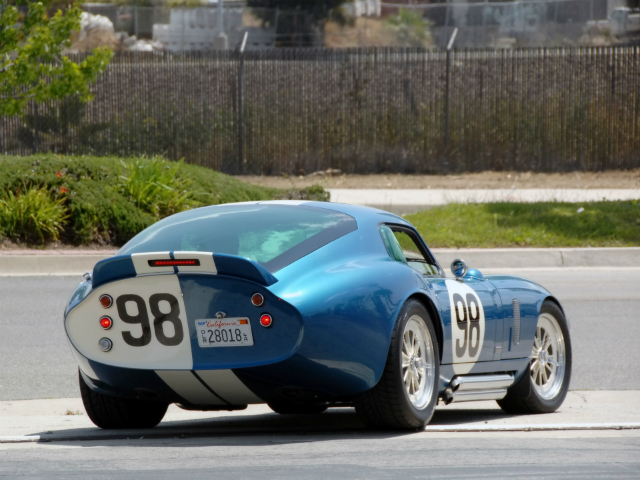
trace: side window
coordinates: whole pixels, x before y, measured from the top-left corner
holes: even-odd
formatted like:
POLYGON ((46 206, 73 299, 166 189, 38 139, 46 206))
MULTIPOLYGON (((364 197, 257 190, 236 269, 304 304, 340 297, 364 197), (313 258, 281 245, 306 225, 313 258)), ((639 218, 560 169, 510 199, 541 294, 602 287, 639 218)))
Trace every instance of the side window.
POLYGON ((400 228, 394 228, 393 226, 381 225, 380 232, 385 246, 391 258, 401 263, 405 263, 419 273, 429 275, 437 275, 440 273, 438 267, 425 258, 420 249, 412 237, 400 228))
POLYGON ((390 256, 395 260, 402 263, 407 263, 407 260, 398 241, 393 232, 388 226, 382 225, 380 228, 380 232, 384 243, 387 250, 390 256))

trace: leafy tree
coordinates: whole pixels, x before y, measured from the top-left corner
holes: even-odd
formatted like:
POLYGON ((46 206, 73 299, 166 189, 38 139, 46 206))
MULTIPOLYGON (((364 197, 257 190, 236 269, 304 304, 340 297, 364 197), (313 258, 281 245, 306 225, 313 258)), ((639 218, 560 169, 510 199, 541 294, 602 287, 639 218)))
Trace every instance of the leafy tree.
POLYGON ((54 99, 61 99, 73 94, 84 103, 92 98, 89 86, 107 66, 112 56, 112 52, 105 49, 97 49, 77 64, 62 53, 71 43, 71 32, 80 30, 80 21, 81 11, 78 5, 82 0, 74 3, 50 0, 29 1, 25 0, 0 0, 0 114, 9 115, 21 115, 25 113, 28 101, 32 100, 39 103, 54 99), (54 9, 55 5, 69 4, 65 11, 58 10, 51 15, 49 9, 54 9))
POLYGON ((277 13, 277 34, 280 39, 278 43, 282 46, 313 46, 313 40, 318 34, 318 29, 329 18, 343 24, 346 20, 340 7, 351 0, 248 0, 247 5, 253 8, 254 13, 267 25, 273 25, 276 21, 276 9, 277 13))
POLYGON ((402 8, 400 8, 398 15, 388 17, 387 22, 390 27, 394 30, 401 46, 422 47, 426 46, 431 42, 430 28, 430 23, 423 19, 421 15, 402 8))
POLYGON ((169 8, 182 7, 197 7, 205 5, 206 1, 204 0, 103 0, 97 1, 88 2, 91 3, 101 3, 116 4, 121 6, 153 7, 165 7, 169 8))

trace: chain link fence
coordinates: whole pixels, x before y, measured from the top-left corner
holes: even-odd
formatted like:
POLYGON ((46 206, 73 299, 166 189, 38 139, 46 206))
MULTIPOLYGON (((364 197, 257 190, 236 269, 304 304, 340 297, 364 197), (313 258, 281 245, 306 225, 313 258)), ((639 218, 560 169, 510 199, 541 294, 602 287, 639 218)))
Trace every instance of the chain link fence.
POLYGON ((95 99, 86 105, 72 99, 46 105, 31 105, 26 118, 4 117, 1 124, 0 150, 9 154, 26 155, 41 152, 82 155, 161 155, 235 174, 301 174, 333 168, 352 173, 402 172, 450 173, 467 171, 504 170, 556 172, 640 168, 640 47, 587 47, 546 49, 434 51, 404 48, 339 50, 283 49, 258 52, 139 53, 119 53, 94 87, 95 99))

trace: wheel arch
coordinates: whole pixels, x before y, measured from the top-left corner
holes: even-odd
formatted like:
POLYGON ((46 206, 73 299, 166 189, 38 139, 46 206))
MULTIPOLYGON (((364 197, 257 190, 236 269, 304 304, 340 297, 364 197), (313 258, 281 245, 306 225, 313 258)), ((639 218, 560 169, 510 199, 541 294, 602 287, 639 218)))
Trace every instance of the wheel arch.
POLYGON ((437 340, 439 348, 439 359, 442 363, 443 341, 444 343, 443 330, 443 326, 441 317, 431 298, 427 295, 419 292, 416 292, 410 296, 406 301, 415 300, 419 302, 424 306, 431 317, 434 321, 434 327, 436 331, 437 340))
POLYGON ((551 295, 546 296, 541 304, 541 307, 543 303, 547 301, 554 303, 560 310, 564 316, 569 331, 571 330, 571 326, 568 318, 564 309, 561 304, 557 298, 551 295))

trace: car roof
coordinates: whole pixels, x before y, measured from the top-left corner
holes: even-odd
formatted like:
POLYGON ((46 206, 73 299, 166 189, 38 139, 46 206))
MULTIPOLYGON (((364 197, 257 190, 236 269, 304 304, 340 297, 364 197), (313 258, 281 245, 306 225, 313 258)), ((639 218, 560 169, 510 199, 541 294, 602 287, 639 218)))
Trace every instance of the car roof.
POLYGON ((274 200, 270 201, 246 202, 242 203, 262 204, 267 205, 276 205, 299 206, 319 208, 335 211, 352 216, 358 224, 369 223, 379 224, 380 223, 393 223, 413 227, 411 223, 399 216, 376 208, 358 205, 329 202, 293 200, 274 200))

